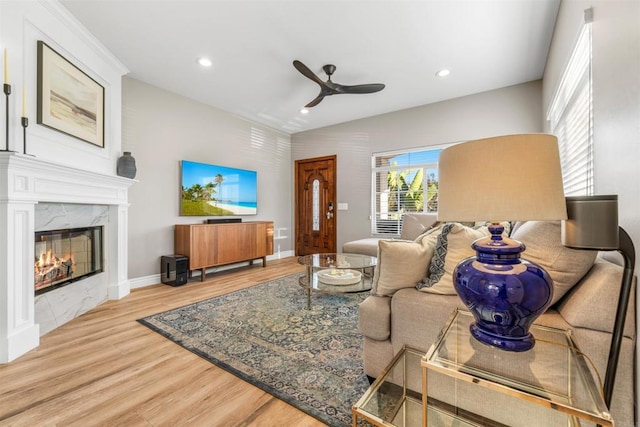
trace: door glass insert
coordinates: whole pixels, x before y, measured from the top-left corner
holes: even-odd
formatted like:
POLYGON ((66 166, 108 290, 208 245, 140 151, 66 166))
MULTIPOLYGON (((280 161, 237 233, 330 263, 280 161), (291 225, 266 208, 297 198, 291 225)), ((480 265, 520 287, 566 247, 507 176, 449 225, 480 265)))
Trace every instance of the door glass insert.
POLYGON ((315 231, 320 231, 320 194, 319 196, 320 191, 319 180, 315 179, 312 184, 312 221, 313 219, 312 230, 315 231))

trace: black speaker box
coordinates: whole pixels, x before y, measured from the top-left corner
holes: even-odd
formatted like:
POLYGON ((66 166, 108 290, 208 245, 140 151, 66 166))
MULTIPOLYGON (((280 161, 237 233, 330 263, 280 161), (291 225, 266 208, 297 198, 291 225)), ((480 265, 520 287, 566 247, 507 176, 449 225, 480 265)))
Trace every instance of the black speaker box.
POLYGON ((189 264, 188 257, 181 255, 168 255, 161 257, 161 282, 173 286, 177 286, 184 285, 188 281, 189 264))

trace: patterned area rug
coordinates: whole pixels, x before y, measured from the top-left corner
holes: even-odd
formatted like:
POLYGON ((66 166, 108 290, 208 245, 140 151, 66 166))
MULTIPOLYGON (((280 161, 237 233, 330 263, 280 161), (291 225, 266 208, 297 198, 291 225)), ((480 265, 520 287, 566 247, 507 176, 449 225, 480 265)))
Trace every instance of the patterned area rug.
POLYGON ((147 317, 138 321, 187 349, 331 426, 347 426, 351 424, 351 407, 369 386, 362 365, 362 337, 357 330, 357 306, 369 294, 365 292, 354 294, 312 294, 311 310, 306 310, 306 294, 297 282, 300 275, 296 274, 260 284, 249 288, 147 317))

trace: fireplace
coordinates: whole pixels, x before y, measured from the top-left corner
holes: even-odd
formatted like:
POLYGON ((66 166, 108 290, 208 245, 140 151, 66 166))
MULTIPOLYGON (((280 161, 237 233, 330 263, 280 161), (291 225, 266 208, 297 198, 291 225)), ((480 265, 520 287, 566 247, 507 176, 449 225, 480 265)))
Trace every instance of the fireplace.
POLYGON ((38 295, 61 287, 86 277, 99 273, 103 271, 103 249, 102 226, 78 228, 35 232, 35 255, 34 274, 35 294, 38 295))
MULTIPOLYGON (((109 300, 118 300, 129 294, 130 284, 127 274, 128 189, 135 181, 102 171, 100 167, 90 170, 78 169, 71 166, 56 164, 39 157, 26 156, 16 152, 0 152, 0 182, 4 184, 0 192, 0 234, 4 249, 0 249, 0 347, 0 363, 7 363, 37 347, 41 336, 109 300), (102 225, 102 243, 97 243, 94 235, 91 247, 94 259, 102 265, 92 269, 105 271, 36 296, 34 279, 35 231, 61 230, 102 225)), ((105 151, 102 160, 110 164, 110 154, 119 147, 115 144, 110 151, 105 151)), ((91 169, 96 163, 75 161, 91 169)))

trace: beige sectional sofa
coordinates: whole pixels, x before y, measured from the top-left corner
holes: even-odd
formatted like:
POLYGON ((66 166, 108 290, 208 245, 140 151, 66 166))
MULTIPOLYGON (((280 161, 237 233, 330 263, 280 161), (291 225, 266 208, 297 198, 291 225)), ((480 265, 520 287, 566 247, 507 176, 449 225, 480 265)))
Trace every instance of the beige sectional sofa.
MULTIPOLYGON (((376 378, 396 354, 406 345, 426 352, 456 308, 465 309, 451 283, 451 272, 459 260, 474 254, 469 245, 477 233, 482 233, 481 227, 455 226, 460 231, 449 235, 448 244, 444 251, 437 247, 440 225, 433 224, 435 217, 412 214, 404 217, 403 240, 376 240, 378 263, 375 273, 372 294, 359 306, 359 330, 364 336, 364 364, 366 375, 376 378), (428 280, 434 273, 432 259, 434 252, 443 258, 439 264, 439 280, 428 280)), ((596 252, 573 250, 560 245, 560 222, 528 222, 516 224, 511 232, 512 237, 525 243, 527 247, 523 257, 542 265, 555 281, 553 306, 535 322, 544 325, 571 330, 576 343, 592 362, 603 379, 605 373, 623 267, 598 256, 596 252)), ((635 298, 632 297, 627 316, 624 336, 614 391, 611 412, 618 427, 635 425, 635 350, 636 328, 635 298)), ((345 244, 342 251, 351 252, 358 250, 357 246, 345 244)))
MULTIPOLYGON (((413 240, 430 228, 437 222, 437 214, 404 214, 400 238, 402 240, 413 240)), ((352 253, 373 256, 377 256, 378 252, 378 242, 381 240, 389 240, 389 238, 375 237, 370 237, 344 243, 342 249, 342 253, 352 253)))

